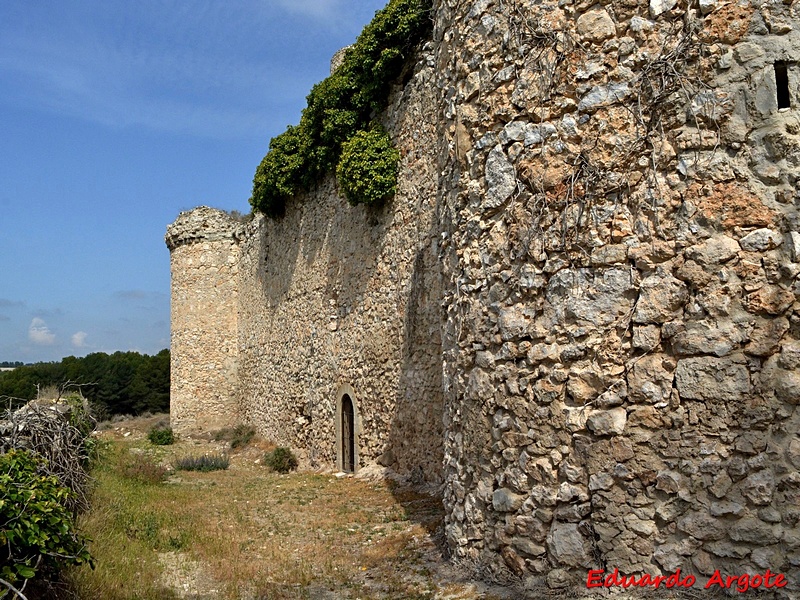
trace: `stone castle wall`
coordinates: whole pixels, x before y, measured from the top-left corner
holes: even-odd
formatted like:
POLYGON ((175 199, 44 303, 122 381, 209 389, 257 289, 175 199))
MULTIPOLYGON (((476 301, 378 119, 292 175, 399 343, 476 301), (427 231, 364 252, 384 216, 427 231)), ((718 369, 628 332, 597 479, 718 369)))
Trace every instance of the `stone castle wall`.
POLYGON ((660 0, 529 4, 520 0, 434 1, 434 32, 407 84, 396 92, 385 119, 403 155, 399 194, 382 210, 350 207, 337 196, 332 178, 288 206, 286 217, 272 222, 259 217, 228 245, 238 254, 237 392, 243 416, 275 440, 301 450, 309 464, 338 467, 337 408, 345 392, 357 402, 360 465, 375 461, 443 483, 447 541, 455 557, 501 576, 545 577, 552 587, 582 584, 589 567, 648 574, 779 571, 796 578, 800 564, 800 374, 800 315, 797 300, 800 253, 797 182, 800 145, 799 21, 792 5, 660 0))

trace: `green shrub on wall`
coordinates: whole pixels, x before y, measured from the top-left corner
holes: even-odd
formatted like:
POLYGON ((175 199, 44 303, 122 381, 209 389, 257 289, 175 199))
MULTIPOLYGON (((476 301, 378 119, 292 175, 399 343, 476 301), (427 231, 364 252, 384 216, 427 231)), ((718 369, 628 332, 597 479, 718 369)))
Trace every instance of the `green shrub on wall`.
MULTIPOLYGON (((342 64, 332 75, 312 88, 299 125, 289 127, 287 131, 271 140, 269 151, 255 172, 251 202, 253 209, 274 217, 282 214, 286 200, 302 189, 308 189, 325 173, 337 167, 344 148, 354 136, 369 131, 374 115, 386 107, 391 84, 401 73, 417 44, 425 37, 430 27, 429 15, 431 0, 391 0, 362 32, 354 45, 347 50, 342 64)), ((380 156, 385 165, 380 169, 381 179, 373 184, 370 179, 359 182, 356 202, 364 202, 366 198, 384 198, 388 189, 392 194, 396 185, 397 172, 395 155, 384 151, 380 156), (393 159, 395 164, 393 170, 388 166, 393 159), (386 177, 393 177, 392 181, 387 184, 386 177)), ((353 143, 350 147, 349 172, 359 163, 364 163, 368 158, 354 156, 358 149, 376 149, 375 145, 353 143)), ((347 189, 354 189, 353 180, 347 185, 339 181, 347 189)))
POLYGON ((396 190, 398 167, 400 153, 393 145, 387 132, 381 127, 376 127, 368 131, 360 131, 343 144, 341 157, 336 172, 339 184, 345 196, 351 204, 377 204, 394 195, 396 190))

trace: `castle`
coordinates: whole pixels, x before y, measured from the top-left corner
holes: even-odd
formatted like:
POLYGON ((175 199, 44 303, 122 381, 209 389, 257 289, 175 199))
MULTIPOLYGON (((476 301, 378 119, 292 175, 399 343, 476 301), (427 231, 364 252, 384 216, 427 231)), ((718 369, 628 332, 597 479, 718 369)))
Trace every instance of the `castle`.
POLYGON ((205 207, 181 214, 166 232, 172 267, 172 425, 179 433, 251 422, 266 437, 293 448, 308 466, 352 471, 376 462, 414 479, 442 485, 448 545, 454 556, 525 576, 542 576, 553 588, 583 584, 588 569, 654 574, 783 573, 796 589, 800 570, 800 235, 798 169, 800 162, 800 22, 795 4, 672 0, 613 0, 607 1, 435 0, 433 37, 420 47, 413 73, 397 84, 382 120, 402 155, 397 195, 382 208, 352 207, 339 196, 333 175, 290 202, 283 218, 240 221, 205 207))

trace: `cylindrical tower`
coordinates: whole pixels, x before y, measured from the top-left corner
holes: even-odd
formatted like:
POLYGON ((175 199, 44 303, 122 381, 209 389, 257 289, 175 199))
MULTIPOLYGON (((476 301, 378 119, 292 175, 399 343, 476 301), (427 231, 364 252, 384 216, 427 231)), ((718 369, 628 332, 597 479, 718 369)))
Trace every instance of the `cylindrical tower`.
POLYGON ((165 238, 171 257, 171 379, 170 412, 172 427, 178 432, 206 431, 234 425, 239 420, 238 385, 238 297, 239 245, 243 232, 243 225, 222 211, 205 206, 183 213, 169 226, 165 238))

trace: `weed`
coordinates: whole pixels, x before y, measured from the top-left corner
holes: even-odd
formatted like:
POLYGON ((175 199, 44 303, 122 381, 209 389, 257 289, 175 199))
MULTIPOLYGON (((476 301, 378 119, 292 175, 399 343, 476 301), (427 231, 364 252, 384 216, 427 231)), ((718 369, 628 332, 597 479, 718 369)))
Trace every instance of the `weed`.
POLYGON ((148 434, 148 438, 151 443, 155 445, 172 445, 175 441, 175 437, 172 428, 168 426, 164 427, 157 426, 152 428, 148 434))
POLYGON ((214 436, 214 441, 224 441, 228 442, 231 449, 247 446, 256 434, 255 428, 251 426, 242 424, 238 424, 233 428, 225 428, 216 432, 214 436))
POLYGON ((298 464, 297 459, 290 449, 282 447, 277 447, 272 451, 265 454, 263 462, 274 471, 281 473, 287 473, 297 468, 298 464))
POLYGON ((207 472, 227 469, 230 463, 229 458, 226 454, 206 454, 198 456, 188 456, 176 459, 174 466, 176 470, 193 471, 207 472))
POLYGON ((132 456, 130 460, 121 465, 120 472, 124 477, 138 481, 147 484, 154 484, 163 482, 166 478, 168 472, 166 467, 158 464, 149 456, 142 454, 137 454, 132 456))

